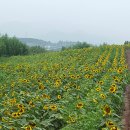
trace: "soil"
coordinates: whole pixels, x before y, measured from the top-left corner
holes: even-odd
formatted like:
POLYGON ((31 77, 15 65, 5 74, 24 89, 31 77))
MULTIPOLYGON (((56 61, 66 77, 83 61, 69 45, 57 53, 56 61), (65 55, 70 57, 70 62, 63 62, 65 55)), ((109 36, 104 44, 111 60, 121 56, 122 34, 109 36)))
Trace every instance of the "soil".
MULTIPOLYGON (((124 130, 130 130, 130 85, 127 85, 126 87, 124 101, 124 109, 123 118, 124 130)), ((130 69, 130 50, 127 50, 126 53, 126 58, 128 66, 129 71, 130 69)))

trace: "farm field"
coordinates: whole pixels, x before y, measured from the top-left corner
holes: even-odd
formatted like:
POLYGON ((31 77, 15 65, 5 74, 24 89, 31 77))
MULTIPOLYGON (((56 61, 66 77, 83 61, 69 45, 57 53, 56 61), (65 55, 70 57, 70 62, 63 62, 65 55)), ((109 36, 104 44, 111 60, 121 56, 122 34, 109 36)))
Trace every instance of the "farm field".
POLYGON ((26 56, 15 56, 8 58, 0 58, 0 129, 5 130, 74 130, 122 130, 123 97, 125 87, 128 83, 128 68, 126 63, 125 54, 125 46, 121 45, 110 45, 108 46, 92 47, 90 48, 67 50, 59 52, 50 52, 42 54, 26 56))

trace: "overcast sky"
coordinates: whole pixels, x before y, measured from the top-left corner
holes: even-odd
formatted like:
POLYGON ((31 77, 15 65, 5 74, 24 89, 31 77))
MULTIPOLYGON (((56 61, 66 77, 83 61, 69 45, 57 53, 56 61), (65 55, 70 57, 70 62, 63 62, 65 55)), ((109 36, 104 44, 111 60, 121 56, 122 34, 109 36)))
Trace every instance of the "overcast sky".
POLYGON ((49 40, 54 42, 60 40, 84 41, 96 43, 108 42, 109 43, 122 43, 126 40, 130 40, 130 0, 0 0, 0 33, 6 33, 12 36, 14 35, 18 37, 26 37, 39 38, 45 40, 49 40))

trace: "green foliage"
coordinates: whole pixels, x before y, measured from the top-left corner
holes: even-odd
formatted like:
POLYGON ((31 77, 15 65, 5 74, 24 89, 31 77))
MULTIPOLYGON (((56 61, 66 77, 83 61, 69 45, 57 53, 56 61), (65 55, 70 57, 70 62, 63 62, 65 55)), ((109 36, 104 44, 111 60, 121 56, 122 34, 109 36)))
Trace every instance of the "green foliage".
POLYGON ((30 47, 20 41, 15 37, 8 37, 8 35, 6 34, 2 36, 0 36, 0 56, 13 56, 20 55, 35 54, 42 53, 46 52, 45 48, 39 47, 41 46, 36 46, 30 47))
POLYGON ((124 45, 130 44, 130 41, 126 41, 125 40, 124 45))
POLYGON ((15 37, 11 38, 7 36, 9 35, 6 34, 2 36, 0 36, 0 56, 8 56, 19 55, 23 55, 28 54, 28 49, 26 45, 21 42, 15 37))
POLYGON ((42 53, 46 52, 46 49, 39 46, 33 46, 29 48, 29 54, 35 54, 42 53))
POLYGON ((90 47, 91 45, 85 42, 82 43, 81 42, 77 43, 77 44, 72 46, 73 49, 77 49, 86 48, 90 47))
POLYGON ((129 76, 127 66, 125 62, 125 47, 112 45, 113 46, 106 46, 67 50, 59 52, 50 52, 41 54, 25 56, 0 57, 0 91, 1 89, 0 98, 0 126, 2 130, 7 130, 11 129, 22 130, 110 130, 114 126, 107 126, 112 123, 115 127, 113 128, 120 130, 122 117, 121 117, 123 101, 124 86, 128 83, 128 78, 129 76))
POLYGON ((88 48, 92 46, 92 45, 89 44, 85 42, 76 42, 78 43, 70 47, 64 47, 63 45, 62 50, 71 49, 77 49, 88 48))

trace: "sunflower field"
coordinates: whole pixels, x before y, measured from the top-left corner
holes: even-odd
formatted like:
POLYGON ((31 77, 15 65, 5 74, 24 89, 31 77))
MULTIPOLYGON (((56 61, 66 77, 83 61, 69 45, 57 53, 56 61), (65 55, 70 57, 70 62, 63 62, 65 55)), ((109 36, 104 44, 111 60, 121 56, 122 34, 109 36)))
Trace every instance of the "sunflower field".
POLYGON ((107 46, 93 47, 81 49, 72 49, 59 52, 49 52, 42 54, 26 56, 13 56, 9 58, 0 58, 0 129, 3 130, 121 130, 122 128, 123 95, 126 84, 128 84, 128 70, 125 58, 125 46, 121 45, 111 45, 107 46))

